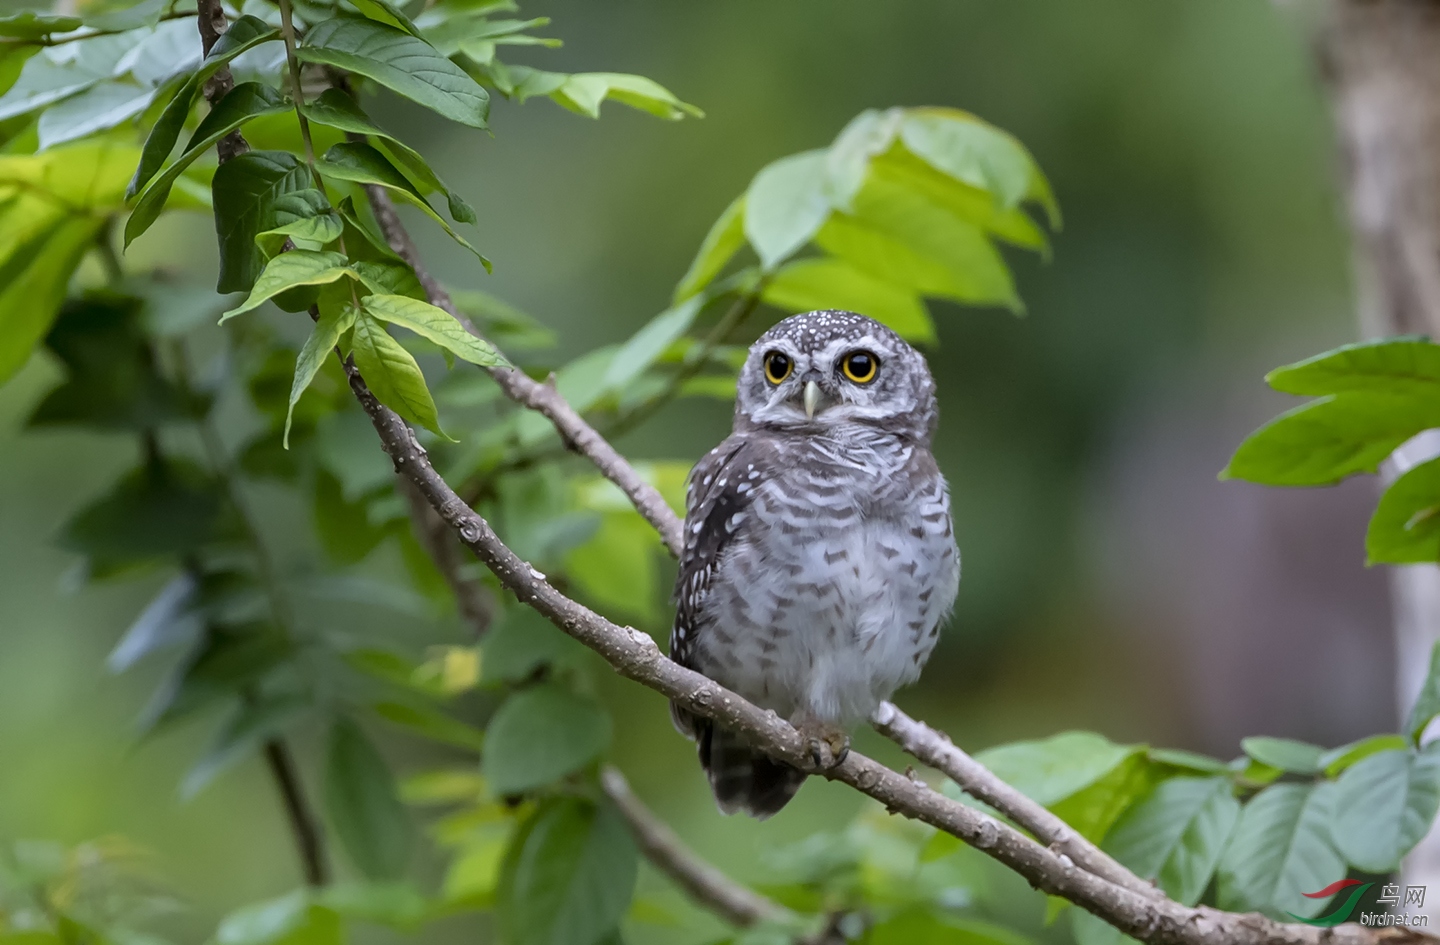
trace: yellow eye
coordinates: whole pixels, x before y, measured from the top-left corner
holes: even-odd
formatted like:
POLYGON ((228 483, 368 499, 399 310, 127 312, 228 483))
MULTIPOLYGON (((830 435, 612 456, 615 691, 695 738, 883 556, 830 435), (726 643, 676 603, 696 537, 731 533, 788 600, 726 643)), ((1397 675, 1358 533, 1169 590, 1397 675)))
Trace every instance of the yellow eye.
POLYGON ((842 372, 847 379, 858 384, 864 384, 873 380, 878 372, 879 360, 873 353, 863 350, 856 350, 847 354, 842 358, 841 365, 842 372))
POLYGON ((789 357, 780 351, 772 351, 765 354, 764 365, 766 378, 770 383, 777 385, 783 382, 790 374, 793 369, 793 363, 789 357))

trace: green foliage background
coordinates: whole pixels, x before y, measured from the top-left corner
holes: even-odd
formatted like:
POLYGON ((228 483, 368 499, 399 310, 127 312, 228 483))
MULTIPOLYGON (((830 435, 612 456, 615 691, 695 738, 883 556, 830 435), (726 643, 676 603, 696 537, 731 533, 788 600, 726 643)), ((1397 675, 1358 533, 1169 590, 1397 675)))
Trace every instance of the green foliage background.
MULTIPOLYGON (((537 314, 560 333, 562 358, 626 337, 662 307, 708 226, 759 167, 778 156, 825 144, 861 108, 930 103, 963 106, 1013 133, 1035 153, 1063 200, 1067 218, 1051 264, 1010 253, 1029 318, 936 304, 938 343, 932 354, 945 417, 937 453, 952 484, 966 570, 957 614, 920 687, 905 699, 968 748, 1075 727, 1097 729, 1114 738, 1233 751, 1233 746, 1196 745, 1176 711, 1124 666, 1123 639, 1108 626, 1085 561, 1092 537, 1080 510, 1116 434, 1136 412, 1179 388, 1218 400, 1231 382, 1350 338, 1347 260, 1330 175, 1331 143, 1299 31, 1259 0, 987 3, 735 2, 707 5, 636 2, 527 4, 525 16, 552 15, 565 48, 513 57, 560 70, 608 69, 650 75, 707 112, 705 120, 664 123, 611 106, 596 124, 540 102, 521 108, 495 97, 491 140, 390 100, 370 109, 376 119, 431 157, 440 175, 475 206, 480 222, 472 240, 496 265, 487 278, 471 255, 431 227, 414 227, 425 258, 451 284, 488 290, 537 314)), ((294 887, 293 855, 268 780, 251 764, 182 805, 175 786, 209 734, 193 729, 133 745, 131 723, 156 681, 154 669, 110 678, 102 663, 118 634, 156 588, 122 583, 67 596, 56 592, 73 561, 50 540, 69 513, 134 461, 129 447, 66 431, 20 437, 19 424, 59 373, 38 357, 0 393, 0 616, 6 643, 0 685, 0 835, 82 840, 115 829, 156 853, 153 865, 193 906, 172 921, 193 940, 208 934, 220 912, 294 887)), ((717 817, 688 745, 671 731, 660 697, 597 672, 600 694, 615 710, 615 755, 647 799, 707 856, 742 878, 761 878, 760 850, 849 821, 860 800, 846 789, 815 782, 785 815, 763 826, 717 817)), ((633 458, 688 458, 711 446, 728 428, 727 406, 691 399, 616 443, 633 458)), ((213 235, 206 215, 170 215, 130 251, 137 265, 160 260, 205 282, 213 276, 213 235)), ((1038 930, 1042 912, 1013 877, 984 873, 1016 907, 1015 926, 1038 930)), ((681 931, 650 930, 654 942, 701 935, 708 925, 647 876, 641 884, 685 916, 681 931)), ((301 512, 280 491, 266 496, 265 524, 283 534, 301 512)), ((434 635, 425 618, 385 617, 387 633, 418 640, 434 635)), ((1386 706, 1354 731, 1297 733, 1331 744, 1384 727, 1386 706)), ((370 610, 335 604, 329 618, 346 627, 377 623, 370 610)), ((663 614, 668 574, 637 612, 663 614)), ((422 761, 413 742, 383 746, 396 760, 422 761)), ((862 733, 863 749, 896 761, 893 749, 862 733)), ((301 740, 305 757, 323 755, 322 731, 301 740)), ((303 528, 288 528, 291 543, 310 542, 303 528)))

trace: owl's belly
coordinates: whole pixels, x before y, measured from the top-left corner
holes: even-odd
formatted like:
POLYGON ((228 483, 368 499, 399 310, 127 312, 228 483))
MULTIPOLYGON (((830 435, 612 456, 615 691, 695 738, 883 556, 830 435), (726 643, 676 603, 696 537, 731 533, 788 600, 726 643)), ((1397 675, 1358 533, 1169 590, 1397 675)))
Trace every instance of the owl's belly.
POLYGON ((705 657, 706 673, 751 700, 788 718, 801 711, 819 720, 847 726, 864 719, 898 687, 915 680, 936 642, 940 625, 953 603, 959 579, 959 559, 946 515, 923 522, 923 509, 912 509, 903 517, 853 517, 837 524, 825 523, 823 514, 810 527, 762 530, 766 538, 739 543, 722 561, 707 612, 710 622, 705 657))

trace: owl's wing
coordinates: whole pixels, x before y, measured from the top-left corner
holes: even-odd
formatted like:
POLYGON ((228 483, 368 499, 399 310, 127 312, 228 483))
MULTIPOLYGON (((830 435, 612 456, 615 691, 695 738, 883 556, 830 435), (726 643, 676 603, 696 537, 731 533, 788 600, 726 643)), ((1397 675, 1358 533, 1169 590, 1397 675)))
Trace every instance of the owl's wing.
MULTIPOLYGON (((670 658, 692 669, 699 635, 706 631, 702 608, 722 554, 738 534, 738 525, 744 519, 735 517, 749 508, 755 488, 763 481, 771 464, 763 445, 750 436, 733 435, 701 459, 692 470, 688 482, 684 541, 675 590, 677 610, 670 641, 670 658)), ((693 718, 672 704, 672 715, 678 728, 687 735, 696 735, 693 718)))

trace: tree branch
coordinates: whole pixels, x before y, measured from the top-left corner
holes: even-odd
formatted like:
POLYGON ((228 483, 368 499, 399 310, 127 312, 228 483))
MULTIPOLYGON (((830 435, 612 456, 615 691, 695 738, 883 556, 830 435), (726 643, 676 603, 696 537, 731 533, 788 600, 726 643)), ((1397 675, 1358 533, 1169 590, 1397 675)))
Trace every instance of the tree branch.
MULTIPOLYGON (((551 383, 540 383, 515 368, 495 367, 486 369, 509 398, 546 416, 553 424, 566 444, 589 459, 603 475, 622 490, 640 513, 659 533, 672 554, 678 554, 682 544, 682 524, 658 491, 641 477, 625 459, 567 403, 551 383)), ((474 324, 456 308, 449 294, 424 266, 388 195, 382 188, 373 185, 366 188, 373 212, 388 243, 414 270, 431 303, 451 314, 472 334, 483 337, 474 324)))
POLYGON ((848 784, 895 812, 951 833, 1014 870, 1044 892, 1066 898, 1136 938, 1158 945, 1365 945, 1377 942, 1433 942, 1429 936, 1407 930, 1376 930, 1350 925, 1324 929, 1279 923, 1258 914, 1233 914, 1206 907, 1190 908, 1160 896, 1144 896, 1080 868, 1069 856, 1054 852, 993 817, 951 799, 852 750, 839 765, 816 771, 805 738, 773 712, 764 711, 709 679, 666 658, 648 635, 613 623, 560 593, 541 574, 502 543, 486 521, 464 502, 437 473, 407 424, 372 395, 351 359, 344 366, 353 393, 366 412, 397 472, 409 479, 460 539, 522 603, 529 605, 569 635, 599 653, 618 672, 743 736, 756 748, 797 768, 848 784))
POLYGON ((872 725, 877 731, 894 741, 909 754, 946 775, 968 794, 1002 812, 1029 831, 1052 851, 1068 857, 1081 868, 1140 895, 1154 897, 1162 895, 1156 887, 1137 876, 1080 835, 1064 821, 995 775, 952 742, 947 736, 912 718, 890 702, 884 702, 873 716, 872 725))
MULTIPOLYGON (((208 56, 219 37, 229 26, 220 0, 197 0, 197 21, 204 54, 208 56)), ((206 82, 202 92, 212 107, 234 88, 233 76, 228 66, 222 66, 206 82)), ((219 162, 223 163, 249 149, 248 144, 238 129, 225 136, 216 145, 219 162)))
POLYGON ((647 808, 630 787, 623 774, 614 766, 606 766, 601 773, 602 790, 621 813, 647 860, 682 888, 695 900, 733 925, 745 928, 766 920, 784 919, 792 914, 773 901, 734 881, 686 847, 672 829, 647 808))

